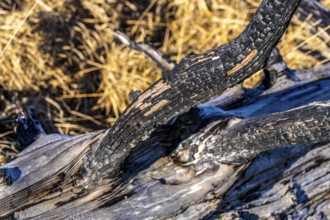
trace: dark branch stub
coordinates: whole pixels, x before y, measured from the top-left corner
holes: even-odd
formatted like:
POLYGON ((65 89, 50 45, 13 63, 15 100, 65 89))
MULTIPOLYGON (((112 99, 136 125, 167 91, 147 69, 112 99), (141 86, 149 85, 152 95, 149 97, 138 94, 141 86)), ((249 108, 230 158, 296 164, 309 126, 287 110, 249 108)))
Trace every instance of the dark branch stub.
POLYGON ((18 150, 21 151, 23 150, 41 136, 45 134, 45 132, 42 127, 41 125, 32 111, 28 111, 27 115, 23 113, 18 116, 17 123, 18 124, 15 130, 19 146, 18 150))
MULTIPOLYGON (((8 185, 10 185, 14 183, 14 182, 20 178, 21 174, 21 169, 20 171, 19 167, 12 167, 10 168, 6 168, 0 169, 0 178, 2 178, 4 182, 8 185)), ((1 185, 1 181, 0 183, 1 185)))

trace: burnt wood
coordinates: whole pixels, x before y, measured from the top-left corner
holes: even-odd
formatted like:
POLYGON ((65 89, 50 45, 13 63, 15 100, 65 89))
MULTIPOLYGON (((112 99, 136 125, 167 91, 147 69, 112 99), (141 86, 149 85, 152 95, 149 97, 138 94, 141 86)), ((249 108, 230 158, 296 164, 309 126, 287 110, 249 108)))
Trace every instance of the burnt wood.
POLYGON ((86 177, 92 185, 103 173, 115 177, 119 174, 120 167, 124 160, 132 149, 141 141, 147 139, 153 130, 158 126, 166 123, 174 117, 182 113, 187 111, 192 107, 207 101, 212 97, 218 96, 228 88, 231 88, 263 67, 269 55, 287 27, 291 18, 299 4, 301 0, 264 0, 260 5, 251 21, 241 35, 226 44, 197 56, 183 61, 172 71, 167 74, 141 94, 136 101, 129 106, 118 119, 110 130, 98 149, 87 155, 85 165, 86 177))

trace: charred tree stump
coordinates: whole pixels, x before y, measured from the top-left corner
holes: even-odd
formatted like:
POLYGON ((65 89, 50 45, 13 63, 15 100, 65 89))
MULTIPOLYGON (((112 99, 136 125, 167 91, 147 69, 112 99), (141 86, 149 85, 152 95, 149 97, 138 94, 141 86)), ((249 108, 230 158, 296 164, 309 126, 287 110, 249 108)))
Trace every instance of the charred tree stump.
MULTIPOLYGON (((301 0, 264 0, 246 29, 239 37, 220 47, 197 56, 185 59, 138 97, 126 110, 112 128, 74 137, 42 134, 32 118, 20 121, 24 125, 17 131, 22 133, 23 144, 31 141, 24 138, 29 131, 33 131, 33 138, 38 138, 19 154, 18 158, 0 168, 0 216, 4 218, 31 219, 211 219, 219 218, 264 219, 303 219, 311 216, 320 219, 330 216, 330 153, 329 149, 330 139, 330 73, 328 64, 319 69, 301 70, 289 70, 275 47, 301 0), (252 96, 247 97, 244 90, 238 84, 264 66, 269 77, 265 86, 252 96), (213 102, 206 102, 215 97, 219 97, 213 102)), ((118 39, 129 46, 146 52, 155 49, 132 42, 118 32, 118 39)), ((163 58, 162 52, 153 58, 164 64, 162 68, 169 69, 175 64, 163 58)))

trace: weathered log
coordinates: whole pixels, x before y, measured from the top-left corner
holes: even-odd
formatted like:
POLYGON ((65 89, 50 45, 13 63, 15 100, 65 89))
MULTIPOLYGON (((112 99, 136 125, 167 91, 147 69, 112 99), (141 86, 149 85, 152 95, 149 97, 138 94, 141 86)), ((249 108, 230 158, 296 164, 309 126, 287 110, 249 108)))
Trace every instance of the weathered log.
MULTIPOLYGON (((173 170, 181 170, 180 166, 174 165, 172 158, 168 156, 184 138, 187 143, 187 137, 193 138, 202 132, 203 128, 218 118, 222 118, 235 115, 246 118, 253 118, 257 116, 288 109, 315 101, 322 100, 329 100, 330 80, 323 79, 314 81, 300 82, 301 85, 295 86, 267 95, 249 106, 245 106, 240 109, 225 112, 214 107, 204 107, 197 111, 193 111, 181 116, 170 125, 157 129, 151 137, 136 148, 128 158, 124 169, 125 173, 122 178, 120 187, 114 190, 112 184, 107 185, 102 184, 91 193, 79 199, 79 195, 84 191, 83 185, 84 181, 79 170, 82 163, 82 158, 88 149, 98 145, 108 131, 101 131, 94 134, 88 134, 75 137, 63 137, 51 135, 44 136, 20 154, 19 158, 3 167, 12 168, 18 167, 22 172, 22 176, 10 186, 3 182, 0 186, 0 213, 5 214, 27 207, 31 207, 14 213, 23 218, 43 213, 41 219, 47 216, 55 216, 64 218, 71 215, 78 215, 85 212, 89 213, 107 203, 117 204, 118 212, 109 212, 120 216, 125 214, 134 215, 118 205, 125 201, 125 196, 135 195, 138 199, 140 190, 147 190, 150 186, 157 184, 154 189, 157 194, 157 190, 164 191, 163 187, 168 188, 173 185, 164 184, 168 177, 161 168, 163 166, 173 170)), ((190 174, 182 174, 188 169, 181 169, 182 179, 181 184, 175 186, 175 190, 186 189, 193 195, 193 188, 199 181, 215 179, 224 185, 223 194, 239 176, 232 175, 245 167, 238 165, 222 165, 221 172, 226 170, 230 173, 216 172, 207 177, 203 175, 196 177, 190 174)), ((175 216, 182 212, 184 208, 170 212, 163 203, 164 214, 175 216)), ((206 204, 209 199, 201 200, 196 199, 192 207, 201 202, 206 204)), ((172 191, 168 191, 166 195, 161 194, 156 198, 160 201, 163 195, 165 200, 172 191)), ((276 156, 279 151, 275 151, 274 156, 272 153, 262 160, 276 156)), ((178 195, 173 199, 180 200, 182 195, 178 195)), ((283 148, 284 152, 291 151, 290 148, 283 148)), ((149 203, 153 204, 152 198, 149 196, 149 203)), ((153 213, 144 211, 147 216, 153 213)), ((324 170, 323 166, 315 169, 324 170)), ((258 169, 254 167, 254 171, 258 173, 258 169)), ((181 182, 174 178, 173 182, 181 182)), ((283 158, 283 163, 289 158, 283 158)), ((315 154, 316 159, 321 155, 315 154)), ((295 152, 300 148, 293 148, 295 152)), ((259 175, 254 176, 257 180, 259 175)), ((189 203, 185 208, 190 207, 189 203)), ((158 213, 160 218, 162 213, 158 213)), ((302 172, 298 169, 297 173, 302 172)))
MULTIPOLYGON (((206 108, 202 111, 192 112, 185 116, 181 116, 171 125, 160 128, 152 135, 150 139, 140 144, 126 162, 125 174, 121 177, 119 186, 113 189, 111 183, 101 184, 94 192, 80 198, 77 197, 79 192, 83 191, 82 182, 79 177, 71 174, 62 168, 61 173, 67 173, 69 178, 63 175, 51 174, 52 178, 48 175, 52 168, 53 164, 42 164, 50 171, 32 175, 31 179, 37 183, 32 187, 26 187, 28 177, 11 185, 2 185, 1 190, 7 190, 7 199, 1 200, 3 205, 7 205, 2 201, 10 201, 17 205, 21 201, 31 199, 30 203, 25 210, 16 212, 16 217, 25 218, 36 216, 40 219, 55 218, 84 218, 88 216, 99 219, 120 218, 126 219, 131 218, 144 218, 151 216, 158 218, 172 217, 182 215, 189 219, 194 216, 214 215, 231 213, 231 209, 223 209, 231 200, 223 202, 222 196, 230 188, 234 181, 240 178, 237 184, 241 184, 241 178, 246 181, 251 181, 250 187, 257 187, 261 185, 260 181, 265 181, 267 186, 272 190, 272 184, 281 184, 285 180, 296 175, 303 177, 303 171, 308 167, 313 167, 313 174, 308 175, 318 177, 319 173, 327 176, 325 180, 320 180, 326 187, 330 180, 327 174, 327 153, 328 145, 306 146, 287 147, 278 149, 265 153, 256 160, 243 175, 238 175, 248 165, 230 164, 205 163, 203 172, 197 174, 190 171, 190 167, 175 163, 176 158, 169 154, 178 144, 180 137, 185 136, 191 136, 190 133, 226 114, 220 110, 213 110, 211 114, 204 113, 211 110, 206 108), (38 193, 37 189, 47 189, 47 183, 59 184, 59 188, 48 195, 40 198, 33 196, 38 193), (17 187, 21 186, 30 191, 34 190, 34 194, 28 196, 17 187), (294 165, 293 171, 291 166, 298 158, 300 163, 294 165), (281 173, 289 173, 282 181, 281 173), (54 178, 60 176, 64 179, 58 181, 54 178), (15 193, 10 190, 16 190, 21 193, 15 193), (297 166, 305 163, 307 166, 297 166), (276 174, 272 171, 277 168, 276 174), (17 197, 17 200, 10 200, 17 197), (180 133, 180 129, 185 131, 180 133), (308 157, 303 156, 308 153, 308 157)), ((271 209, 263 214, 245 207, 251 212, 266 217, 272 213, 284 215, 284 210, 291 210, 292 215, 299 213, 292 209, 292 204, 279 196, 278 200, 273 203, 281 204, 282 212, 276 213, 276 209, 271 209)), ((244 187, 233 187, 237 201, 231 203, 232 209, 243 207, 245 203, 240 201, 241 197, 250 192, 244 187)), ((88 146, 83 142, 90 137, 78 141, 78 137, 68 141, 80 144, 67 144, 66 148, 77 146, 88 146)), ((21 166, 19 160, 5 166, 7 167, 21 166)), ((310 191, 314 196, 322 195, 323 191, 310 191)), ((259 117, 249 119, 256 123, 263 122, 259 117)), ((314 178, 308 178, 300 180, 312 184, 314 178)), ((253 204, 260 202, 252 199, 247 201, 253 204)), ((330 120, 328 116, 323 113, 320 117, 330 120)), ((245 125, 244 119, 235 126, 245 125)), ((74 163, 71 159, 66 159, 72 167, 74 163)), ((323 104, 326 108, 330 111, 330 104, 323 104)), ((295 196, 299 197, 301 192, 296 192, 295 196)), ((34 167, 35 171, 40 171, 40 168, 34 167)), ((193 138, 201 138, 194 134, 193 138)), ((316 103, 313 108, 321 105, 316 103)), ((242 216, 248 212, 242 211, 242 216)), ((35 148, 36 152, 42 148, 35 148)), ((214 126, 213 122, 208 126, 214 126)), ((325 134, 323 138, 329 138, 325 134)), ((264 199, 267 204, 267 196, 264 199)), ((278 114, 274 114, 275 119, 278 114)), ((277 120, 285 119, 281 117, 277 120)), ((292 131, 293 136, 296 131, 292 131)))
MULTIPOLYGON (((250 99, 244 100, 238 108, 225 110, 215 107, 189 108, 231 88, 265 64, 269 54, 284 30, 299 1, 277 0, 265 0, 245 32, 235 40, 219 48, 183 62, 143 94, 132 104, 113 128, 88 134, 72 137, 53 135, 43 135, 20 154, 18 158, 0 168, 0 217, 46 219, 138 219, 151 218, 164 219, 168 218, 191 219, 227 217, 248 219, 261 218, 300 218, 308 215, 321 218, 329 214, 329 202, 330 176, 328 171, 330 154, 329 156, 330 87, 329 72, 327 68, 320 69, 318 75, 310 74, 316 70, 290 72, 294 78, 282 73, 275 77, 268 89, 250 99), (161 100, 172 100, 168 105, 158 106, 161 100), (211 84, 203 89, 202 78, 211 84), (92 169, 92 175, 85 175, 86 170, 92 169), (270 21, 270 30, 263 22, 270 21), (235 154, 229 161, 227 155, 235 154), (257 45, 245 45, 257 41, 257 45), (92 179, 95 185, 88 185, 92 179), (240 140, 233 144, 235 137, 240 140), (277 16, 286 16, 283 20, 277 16)), ((272 74, 288 71, 286 67, 274 70, 272 74)), ((226 99, 225 104, 231 105, 234 100, 226 99)))

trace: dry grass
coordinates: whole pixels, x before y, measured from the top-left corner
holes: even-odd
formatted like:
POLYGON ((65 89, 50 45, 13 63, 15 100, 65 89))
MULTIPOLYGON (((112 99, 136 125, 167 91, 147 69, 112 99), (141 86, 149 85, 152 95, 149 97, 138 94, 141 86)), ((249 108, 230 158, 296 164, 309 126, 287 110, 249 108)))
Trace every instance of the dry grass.
MULTIPOLYGON (((149 0, 131 1, 109 0, 65 0, 61 1, 51 0, 2 0, 0 4, 0 109, 0 164, 12 156, 16 154, 13 129, 17 115, 28 108, 33 109, 47 131, 74 135, 110 126, 129 103, 129 92, 134 91, 142 91, 163 74, 153 62, 142 54, 125 47, 114 41, 112 34, 113 30, 118 29, 128 34, 137 41, 147 41, 153 43, 178 62, 185 56, 199 53, 223 44, 237 36, 246 25, 260 2, 259 0, 169 0, 149 0)), ((311 25, 294 18, 287 32, 278 46, 291 68, 307 68, 320 65, 330 59, 329 49, 324 42, 309 32, 311 25), (310 55, 312 51, 319 51, 325 58, 321 61, 310 55), (298 48, 304 48, 304 53, 298 48)), ((330 0, 324 0, 321 2, 330 7, 330 0)), ((330 39, 326 33, 320 33, 326 39, 330 39)), ((261 77, 255 77, 252 86, 261 77)))

